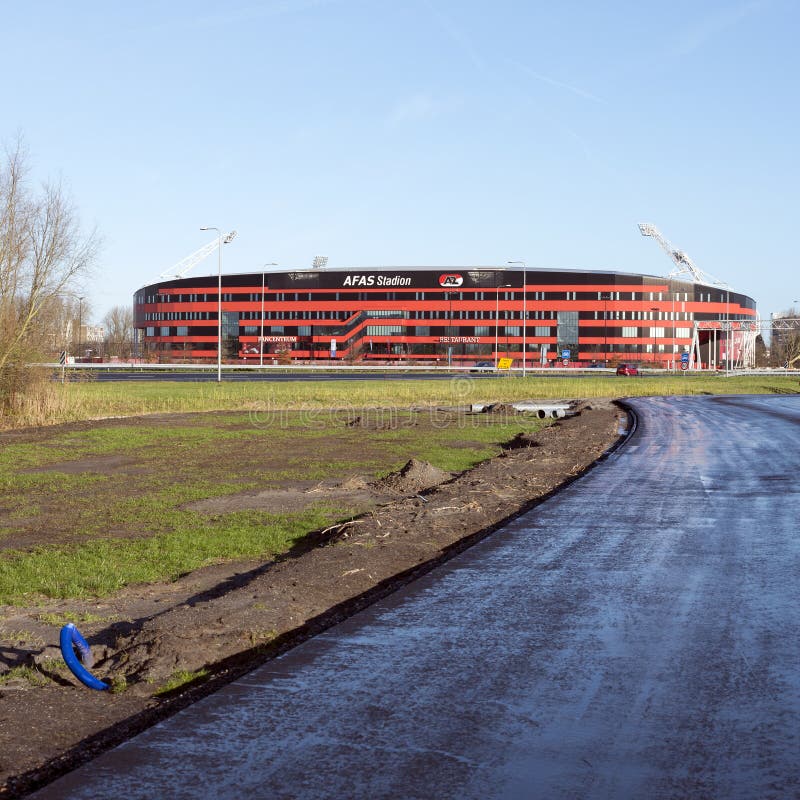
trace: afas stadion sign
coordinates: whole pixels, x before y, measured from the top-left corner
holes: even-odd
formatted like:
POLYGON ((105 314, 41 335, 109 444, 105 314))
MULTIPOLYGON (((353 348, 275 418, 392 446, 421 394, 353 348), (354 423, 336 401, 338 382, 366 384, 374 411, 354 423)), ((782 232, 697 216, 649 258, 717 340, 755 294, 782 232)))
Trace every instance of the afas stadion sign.
POLYGON ((394 287, 411 286, 411 277, 407 276, 397 275, 370 274, 368 275, 346 275, 341 285, 344 287, 394 287))
MULTIPOLYGON (((343 277, 342 287, 374 287, 379 288, 408 287, 412 286, 412 276, 404 275, 371 274, 355 275, 351 274, 343 277)), ((457 288, 463 285, 464 280, 462 275, 455 273, 442 273, 438 279, 439 285, 444 288, 457 288)))
POLYGON ((385 270, 377 269, 373 271, 339 271, 311 270, 300 272, 278 273, 268 276, 269 288, 276 291, 331 290, 343 289, 347 290, 370 289, 376 290, 409 289, 423 290, 430 289, 458 291, 464 287, 493 289, 499 280, 496 271, 482 270, 455 272, 442 269, 418 270, 385 270))

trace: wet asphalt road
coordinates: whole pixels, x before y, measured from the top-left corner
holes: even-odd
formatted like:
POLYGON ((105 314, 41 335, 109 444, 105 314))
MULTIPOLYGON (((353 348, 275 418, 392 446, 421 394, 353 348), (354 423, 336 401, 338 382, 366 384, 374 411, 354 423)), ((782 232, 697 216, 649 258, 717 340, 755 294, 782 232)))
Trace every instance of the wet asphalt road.
POLYGON ((41 798, 599 798, 800 798, 800 396, 651 398, 632 401, 640 424, 629 443, 564 491, 421 580, 41 791, 41 798))

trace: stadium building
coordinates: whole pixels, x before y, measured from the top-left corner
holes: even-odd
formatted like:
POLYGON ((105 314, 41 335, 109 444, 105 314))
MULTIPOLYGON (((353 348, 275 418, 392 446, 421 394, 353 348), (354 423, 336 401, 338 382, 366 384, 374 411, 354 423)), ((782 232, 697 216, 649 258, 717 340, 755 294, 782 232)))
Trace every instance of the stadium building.
MULTIPOLYGON (((253 363, 341 361, 357 363, 388 362, 466 366, 507 357, 521 367, 524 347, 525 366, 557 365, 584 366, 636 362, 644 366, 675 367, 690 352, 692 367, 711 368, 747 361, 748 332, 758 320, 754 299, 718 286, 655 276, 599 271, 514 268, 477 267, 435 268, 311 269, 222 275, 221 328, 222 357, 226 362, 253 363)), ((169 279, 141 288, 134 295, 135 344, 139 357, 159 362, 216 361, 218 340, 218 275, 169 279)))

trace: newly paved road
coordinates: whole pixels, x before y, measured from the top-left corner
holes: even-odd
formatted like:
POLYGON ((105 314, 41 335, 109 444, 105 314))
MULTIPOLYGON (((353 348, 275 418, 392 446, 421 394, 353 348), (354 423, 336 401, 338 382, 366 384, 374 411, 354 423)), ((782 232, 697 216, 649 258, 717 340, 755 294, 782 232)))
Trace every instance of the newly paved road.
POLYGON ((796 396, 644 399, 632 401, 641 422, 628 444, 566 490, 412 586, 262 668, 42 791, 41 798, 549 798, 800 798, 800 397, 796 396))

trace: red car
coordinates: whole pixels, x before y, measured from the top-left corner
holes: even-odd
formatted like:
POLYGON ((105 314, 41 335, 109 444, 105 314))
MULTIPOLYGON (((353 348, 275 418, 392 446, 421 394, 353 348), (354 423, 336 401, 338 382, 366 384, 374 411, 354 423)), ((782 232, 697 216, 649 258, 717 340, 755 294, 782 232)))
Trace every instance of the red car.
POLYGON ((616 370, 616 375, 629 376, 639 376, 639 371, 637 366, 633 364, 620 364, 616 370))

